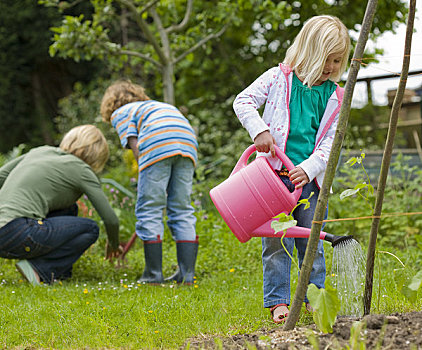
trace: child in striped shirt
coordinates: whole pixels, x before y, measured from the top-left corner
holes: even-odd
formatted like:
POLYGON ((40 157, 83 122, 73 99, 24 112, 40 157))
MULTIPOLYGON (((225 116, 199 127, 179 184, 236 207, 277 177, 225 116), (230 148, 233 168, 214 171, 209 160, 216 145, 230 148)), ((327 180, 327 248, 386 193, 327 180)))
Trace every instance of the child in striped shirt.
POLYGON ((118 133, 122 146, 132 150, 138 162, 138 178, 136 212, 136 233, 144 243, 145 267, 142 276, 137 282, 157 284, 164 282, 162 271, 162 240, 164 231, 163 212, 165 208, 168 218, 167 224, 176 242, 179 271, 165 280, 188 284, 192 284, 194 280, 194 270, 198 248, 198 241, 195 228, 196 220, 191 202, 191 196, 194 168, 197 161, 197 141, 194 131, 189 122, 176 107, 169 104, 149 99, 142 86, 126 81, 117 81, 108 87, 101 101, 101 113, 103 121, 111 123, 118 133))

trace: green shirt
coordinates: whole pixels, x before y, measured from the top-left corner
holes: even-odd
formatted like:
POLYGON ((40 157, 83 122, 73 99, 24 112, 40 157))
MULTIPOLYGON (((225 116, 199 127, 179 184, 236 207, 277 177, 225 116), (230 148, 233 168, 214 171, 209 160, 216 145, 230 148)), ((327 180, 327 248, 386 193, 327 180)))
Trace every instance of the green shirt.
POLYGON ((310 88, 304 85, 294 73, 293 75, 290 102, 289 104, 290 114, 290 128, 285 152, 292 162, 296 166, 309 157, 312 153, 315 146, 316 136, 329 98, 336 89, 336 84, 329 80, 318 86, 314 86, 310 88))
POLYGON ((65 152, 59 148, 48 146, 43 146, 34 149, 23 155, 9 162, 0 168, 0 228, 14 219, 22 217, 37 219, 44 219, 50 211, 68 208, 78 200, 85 193, 104 222, 110 244, 113 248, 117 248, 119 243, 118 235, 119 231, 119 221, 102 190, 100 181, 93 171, 90 166, 74 155, 65 152))

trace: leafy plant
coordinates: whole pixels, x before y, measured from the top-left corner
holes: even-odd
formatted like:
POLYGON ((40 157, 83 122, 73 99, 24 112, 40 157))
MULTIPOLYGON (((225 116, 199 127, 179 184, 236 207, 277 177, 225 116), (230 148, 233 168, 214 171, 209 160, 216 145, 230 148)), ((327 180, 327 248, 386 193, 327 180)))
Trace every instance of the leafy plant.
POLYGON ((292 209, 289 214, 283 212, 274 217, 274 219, 271 223, 271 227, 274 231, 274 235, 279 232, 285 232, 281 237, 281 243, 286 253, 299 269, 299 265, 293 258, 283 243, 283 239, 286 233, 286 230, 297 225, 297 221, 294 218, 292 214, 296 208, 297 208, 301 205, 305 205, 304 210, 308 209, 310 206, 309 200, 314 194, 314 192, 311 192, 308 198, 300 199, 297 204, 292 209))
POLYGON ((314 192, 311 192, 310 196, 307 198, 299 200, 297 204, 292 209, 289 214, 287 214, 283 212, 274 217, 274 219, 277 219, 271 222, 271 227, 274 231, 274 233, 276 233, 287 230, 289 228, 293 227, 297 225, 297 221, 294 218, 292 214, 296 208, 297 208, 301 205, 305 205, 304 210, 308 209, 310 206, 309 200, 314 194, 314 192))
POLYGON ((358 194, 364 199, 371 209, 374 209, 370 203, 370 196, 373 196, 374 192, 374 189, 370 182, 369 176, 364 166, 363 161, 365 158, 365 153, 362 151, 360 157, 352 157, 346 162, 350 167, 356 164, 360 164, 362 170, 366 179, 366 181, 359 183, 352 189, 348 189, 344 191, 340 194, 340 199, 343 200, 343 199, 353 195, 358 194))
POLYGON ((313 309, 313 318, 319 330, 325 333, 331 333, 333 329, 332 328, 335 322, 337 314, 340 309, 340 302, 337 295, 337 290, 333 287, 332 287, 329 279, 327 279, 325 283, 325 288, 319 289, 315 284, 310 284, 308 287, 307 295, 310 303, 313 309))

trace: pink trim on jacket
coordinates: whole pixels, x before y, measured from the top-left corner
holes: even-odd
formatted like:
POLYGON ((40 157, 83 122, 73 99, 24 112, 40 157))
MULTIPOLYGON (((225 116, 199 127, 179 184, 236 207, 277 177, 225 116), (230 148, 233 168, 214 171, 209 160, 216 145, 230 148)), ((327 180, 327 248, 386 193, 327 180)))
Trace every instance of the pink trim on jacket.
POLYGON ((283 73, 285 77, 287 83, 286 86, 287 91, 286 98, 286 103, 288 115, 288 125, 287 134, 285 139, 284 150, 286 149, 287 143, 288 138, 290 130, 290 103, 289 105, 290 97, 290 91, 289 76, 292 71, 292 70, 289 66, 285 65, 282 63, 280 63, 279 66, 283 73))

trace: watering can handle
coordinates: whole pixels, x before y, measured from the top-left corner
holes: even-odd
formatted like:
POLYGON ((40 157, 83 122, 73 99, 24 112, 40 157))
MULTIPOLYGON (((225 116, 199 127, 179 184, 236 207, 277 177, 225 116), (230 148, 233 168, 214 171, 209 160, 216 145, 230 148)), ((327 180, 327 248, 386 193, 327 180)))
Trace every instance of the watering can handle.
MULTIPOLYGON (((256 150, 256 146, 253 144, 247 148, 241 156, 230 175, 231 176, 242 169, 247 166, 247 162, 249 158, 256 150)), ((281 151, 277 145, 274 145, 275 151, 277 158, 279 158, 283 164, 289 171, 295 168, 295 167, 289 158, 281 151)))

